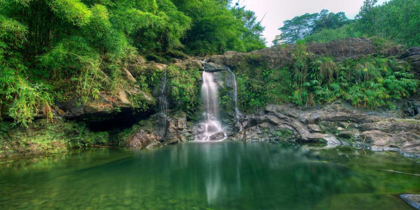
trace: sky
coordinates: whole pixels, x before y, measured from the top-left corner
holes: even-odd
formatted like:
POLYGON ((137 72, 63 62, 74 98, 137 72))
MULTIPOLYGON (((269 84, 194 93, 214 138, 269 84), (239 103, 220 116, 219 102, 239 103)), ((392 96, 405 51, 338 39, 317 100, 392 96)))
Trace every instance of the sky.
MULTIPOLYGON (((364 0, 239 0, 240 6, 246 6, 246 8, 255 12, 259 20, 263 20, 262 24, 265 28, 264 36, 265 36, 268 46, 271 46, 272 42, 276 35, 280 34, 279 28, 283 26, 283 21, 288 20, 306 13, 319 13, 323 8, 335 13, 340 12, 345 12, 348 18, 353 19, 358 12, 363 4, 364 0)), ((379 0, 377 4, 381 4, 388 0, 379 0)), ((232 2, 235 3, 235 0, 232 2)))

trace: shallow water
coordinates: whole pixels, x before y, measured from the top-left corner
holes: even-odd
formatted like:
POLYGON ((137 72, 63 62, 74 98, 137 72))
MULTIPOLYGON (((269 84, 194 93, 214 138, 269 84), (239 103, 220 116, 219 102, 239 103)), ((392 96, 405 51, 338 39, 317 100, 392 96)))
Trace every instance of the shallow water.
POLYGON ((96 150, 64 156, 56 156, 14 161, 0 162, 0 209, 190 209, 378 209, 413 209, 398 197, 402 193, 420 193, 420 177, 412 174, 420 174, 420 159, 404 158, 396 153, 375 153, 343 147, 336 149, 325 149, 278 145, 263 143, 219 142, 221 143, 187 143, 150 151, 96 150))

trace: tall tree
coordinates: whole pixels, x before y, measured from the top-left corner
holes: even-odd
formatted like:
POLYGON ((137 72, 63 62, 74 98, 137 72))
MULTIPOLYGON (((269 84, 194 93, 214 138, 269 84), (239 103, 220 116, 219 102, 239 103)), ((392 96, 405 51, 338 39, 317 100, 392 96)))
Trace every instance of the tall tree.
POLYGON ((284 21, 284 26, 278 29, 283 32, 274 39, 273 44, 276 45, 283 43, 294 43, 312 34, 323 30, 324 29, 333 29, 338 28, 350 22, 343 12, 336 13, 331 13, 327 10, 323 10, 319 13, 309 14, 309 13, 296 17, 291 20, 284 21))

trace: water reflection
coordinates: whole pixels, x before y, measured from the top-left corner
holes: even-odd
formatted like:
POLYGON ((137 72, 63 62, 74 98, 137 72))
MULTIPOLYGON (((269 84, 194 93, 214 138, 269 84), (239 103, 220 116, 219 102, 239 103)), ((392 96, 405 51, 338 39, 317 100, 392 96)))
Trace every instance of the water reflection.
POLYGON ((410 208, 396 197, 390 197, 391 194, 415 192, 420 189, 420 178, 392 174, 379 170, 384 168, 413 173, 418 169, 418 164, 398 156, 386 156, 377 153, 361 155, 352 150, 321 150, 317 151, 288 146, 282 146, 260 143, 220 142, 222 143, 188 143, 151 151, 125 152, 109 152, 96 156, 89 154, 85 157, 72 156, 55 163, 55 167, 48 164, 48 170, 34 170, 38 167, 16 169, 8 168, 0 172, 0 205, 2 209, 31 208, 68 208, 83 209, 88 208, 107 209, 123 208, 146 209, 203 209, 207 208, 220 209, 358 209, 383 206, 389 209, 399 209, 410 208))

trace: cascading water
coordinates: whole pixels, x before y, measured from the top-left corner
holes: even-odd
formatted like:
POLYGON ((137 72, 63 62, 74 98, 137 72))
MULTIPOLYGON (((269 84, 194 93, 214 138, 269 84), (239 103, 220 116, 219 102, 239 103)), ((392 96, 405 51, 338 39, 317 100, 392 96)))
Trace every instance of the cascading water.
POLYGON ((196 141, 221 141, 227 138, 227 134, 223 131, 221 123, 218 117, 219 112, 218 105, 219 104, 218 97, 218 87, 214 80, 212 73, 207 72, 203 71, 202 78, 203 78, 202 91, 202 99, 204 104, 205 110, 204 117, 205 115, 205 121, 201 123, 197 126, 196 135, 196 141))
POLYGON ((165 70, 162 80, 160 92, 158 99, 159 106, 158 121, 156 125, 157 127, 156 129, 157 133, 162 139, 164 142, 166 135, 166 133, 168 125, 168 117, 167 112, 168 107, 167 96, 167 71, 165 70))
POLYGON ((235 74, 229 69, 231 68, 227 68, 232 78, 233 90, 233 100, 235 113, 235 117, 236 121, 239 125, 240 127, 239 132, 243 130, 242 124, 239 121, 241 115, 242 115, 239 110, 237 106, 237 84, 235 74))

